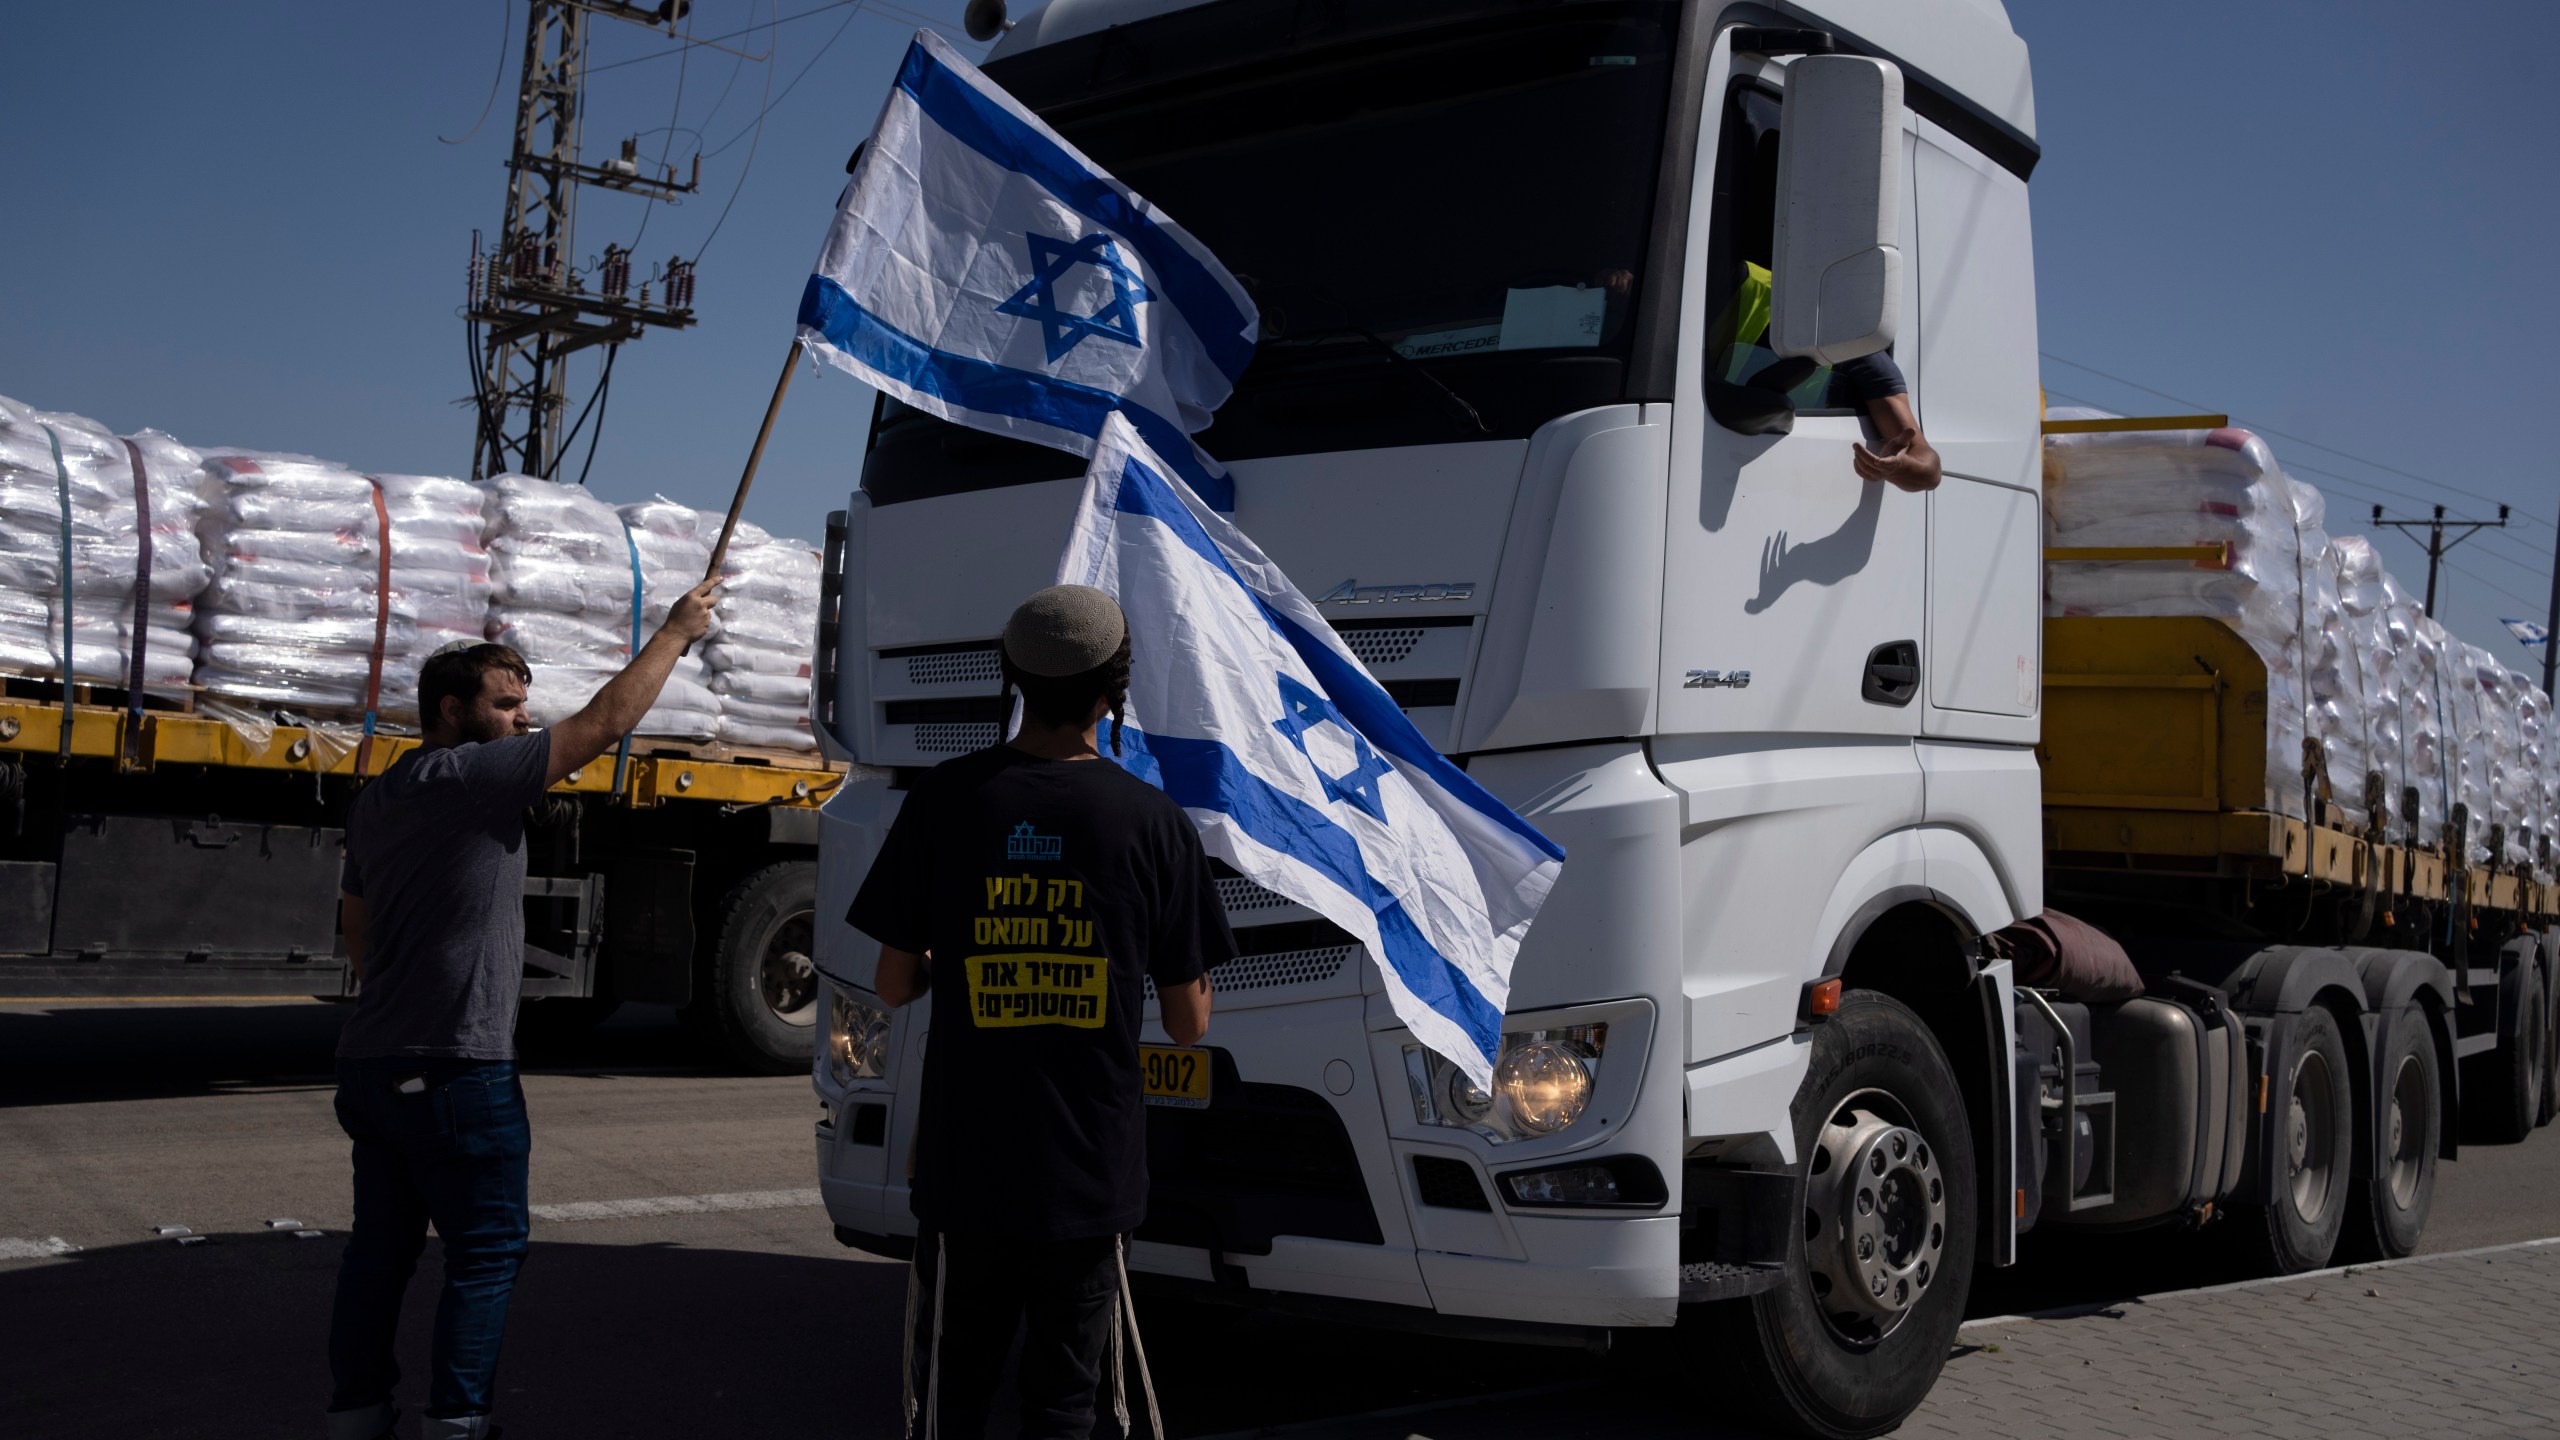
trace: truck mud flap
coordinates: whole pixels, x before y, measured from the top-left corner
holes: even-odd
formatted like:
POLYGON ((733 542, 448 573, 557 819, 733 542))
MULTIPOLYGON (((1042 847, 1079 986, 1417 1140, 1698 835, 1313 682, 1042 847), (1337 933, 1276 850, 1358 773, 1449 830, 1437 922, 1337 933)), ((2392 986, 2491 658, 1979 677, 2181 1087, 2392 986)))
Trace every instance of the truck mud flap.
POLYGON ((50 951, 56 866, 46 861, 0 861, 0 954, 40 955, 50 951))
POLYGON ((1685 1168, 1680 1239, 1679 1302, 1689 1304, 1744 1297, 1775 1288, 1784 1277, 1790 1233, 1804 1213, 1804 1184, 1801 1174, 1691 1164, 1685 1168))
POLYGON ((694 851, 620 852, 605 863, 603 951, 606 966, 597 988, 623 1001, 682 1007, 692 1000, 696 935, 693 904, 694 851))

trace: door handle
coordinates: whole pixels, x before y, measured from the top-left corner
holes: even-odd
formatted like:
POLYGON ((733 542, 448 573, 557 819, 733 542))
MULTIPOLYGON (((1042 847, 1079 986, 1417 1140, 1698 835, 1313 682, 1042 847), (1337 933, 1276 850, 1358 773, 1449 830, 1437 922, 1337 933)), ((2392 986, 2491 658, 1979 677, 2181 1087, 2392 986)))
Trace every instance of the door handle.
POLYGON ((1901 640, 1878 646, 1869 653, 1863 670, 1861 696, 1866 702, 1897 707, 1908 705, 1917 695, 1920 676, 1919 646, 1915 640, 1901 640))

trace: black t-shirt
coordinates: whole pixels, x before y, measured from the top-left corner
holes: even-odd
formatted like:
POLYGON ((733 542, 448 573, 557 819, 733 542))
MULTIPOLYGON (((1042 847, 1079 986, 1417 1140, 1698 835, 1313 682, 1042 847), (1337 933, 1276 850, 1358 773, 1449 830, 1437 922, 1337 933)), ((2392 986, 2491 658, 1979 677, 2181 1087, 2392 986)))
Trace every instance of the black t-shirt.
POLYGON ((1045 1239, 1088 1238, 1134 1230, 1145 1216, 1147 1181, 1138 1043, 1145 975, 1162 987, 1186 984, 1235 950, 1193 822, 1167 797, 1111 761, 1051 761, 1000 745, 937 766, 912 787, 847 916, 852 925, 889 947, 932 954, 933 998, 911 1206, 927 1229, 1045 1239))

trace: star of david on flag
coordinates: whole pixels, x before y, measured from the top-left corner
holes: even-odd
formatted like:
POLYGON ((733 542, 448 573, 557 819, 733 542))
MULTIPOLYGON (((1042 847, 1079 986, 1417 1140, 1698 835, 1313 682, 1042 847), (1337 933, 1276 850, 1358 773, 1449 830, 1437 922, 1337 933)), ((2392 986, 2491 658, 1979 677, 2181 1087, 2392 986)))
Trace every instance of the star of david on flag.
POLYGON ((996 309, 1001 313, 1033 319, 1041 325, 1048 360, 1055 363, 1089 335, 1133 345, 1142 344, 1134 307, 1150 297, 1144 286, 1120 259, 1108 236, 1097 232, 1069 244, 1033 232, 1025 237, 1036 269, 1032 279, 996 309), (1090 265, 1109 275, 1113 295, 1093 315, 1074 314, 1059 305, 1054 292, 1073 266, 1090 265))
POLYGON ((2539 649, 2548 643, 2548 632, 2542 623, 2510 618, 2502 618, 2501 623, 2519 642, 2528 648, 2539 649))
POLYGON ((857 163, 800 304, 800 336, 814 354, 906 403, 950 421, 1090 455, 1107 416, 1122 415, 1179 478, 1223 509, 1232 509, 1232 481, 1188 439, 1207 425, 1253 355, 1259 315, 1235 277, 1178 224, 1090 161, 930 31, 918 32, 857 163))
POLYGON ((1515 955, 1560 871, 1565 852, 1432 748, 1299 590, 1243 532, 1170 477, 1171 467, 1122 416, 1104 424, 1056 579, 1113 593, 1128 617, 1133 667, 1121 762, 1179 802, 1199 827, 1205 848, 1257 883, 1311 908, 1358 938, 1378 966, 1396 1014, 1418 1039, 1489 1089, 1515 955))

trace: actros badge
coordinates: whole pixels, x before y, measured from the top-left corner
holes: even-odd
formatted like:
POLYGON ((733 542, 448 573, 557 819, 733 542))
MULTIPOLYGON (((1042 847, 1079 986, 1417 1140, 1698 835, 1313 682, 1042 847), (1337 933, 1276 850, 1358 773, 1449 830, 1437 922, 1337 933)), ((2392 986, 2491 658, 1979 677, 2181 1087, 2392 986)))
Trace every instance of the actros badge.
POLYGON ((1710 669, 1691 669, 1686 672, 1683 688, 1697 689, 1714 688, 1746 688, 1751 684, 1752 672, 1746 669, 1721 672, 1710 669))
POLYGON ((1354 579, 1347 579, 1315 599, 1317 604, 1364 604, 1458 600, 1471 599, 1476 582, 1437 582, 1414 584, 1361 585, 1354 579))

